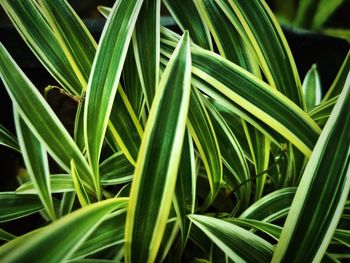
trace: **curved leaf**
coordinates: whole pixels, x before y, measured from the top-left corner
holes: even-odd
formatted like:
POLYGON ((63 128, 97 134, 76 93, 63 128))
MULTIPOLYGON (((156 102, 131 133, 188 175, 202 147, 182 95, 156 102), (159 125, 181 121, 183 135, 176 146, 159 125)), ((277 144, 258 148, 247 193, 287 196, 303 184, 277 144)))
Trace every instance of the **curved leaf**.
POLYGON ((213 49, 211 40, 210 33, 202 18, 198 12, 195 5, 193 1, 181 0, 163 0, 164 4, 167 8, 176 22, 183 31, 188 30, 191 36, 192 41, 198 45, 206 49, 211 50, 213 49))
POLYGON ((236 262, 269 262, 272 256, 274 247, 266 241, 253 233, 233 224, 220 219, 201 215, 190 215, 189 217, 191 221, 205 233, 221 250, 223 250, 228 257, 236 262))
POLYGON ((316 145, 314 150, 303 174, 280 238, 273 260, 275 262, 279 262, 287 259, 292 262, 305 261, 320 261, 325 253, 339 220, 349 194, 350 184, 350 133, 348 132, 350 128, 350 116, 349 112, 350 98, 350 74, 349 72, 345 85, 316 145))
POLYGON ((0 44, 0 72, 6 88, 21 117, 33 133, 46 147, 48 151, 62 168, 69 172, 70 170, 70 160, 74 159, 75 163, 80 174, 89 191, 94 193, 93 177, 90 169, 84 157, 64 126, 39 92, 21 70, 8 53, 2 44, 0 44))
POLYGON ((29 195, 19 195, 15 193, 11 192, 0 192, 0 222, 4 222, 12 220, 30 215, 43 209, 43 206, 40 200, 37 196, 29 195))
POLYGON ((61 262, 70 257, 98 226, 108 214, 114 210, 124 208, 127 203, 127 198, 116 198, 103 201, 87 206, 72 213, 56 221, 48 226, 28 233, 7 243, 0 248, 0 260, 3 262, 61 262))
POLYGON ((151 262, 155 260, 165 228, 170 209, 175 188, 183 141, 185 133, 187 114, 190 97, 190 91, 191 63, 188 33, 185 33, 168 64, 163 74, 154 99, 146 126, 136 166, 130 194, 130 201, 128 209, 126 224, 126 251, 125 256, 126 262, 151 262))
POLYGON ((86 94, 84 110, 84 126, 85 142, 87 149, 87 154, 94 176, 94 183, 99 198, 101 194, 99 172, 99 160, 104 137, 107 127, 117 89, 120 76, 127 51, 127 47, 131 39, 132 30, 134 27, 138 13, 141 7, 142 0, 135 0, 129 1, 123 0, 115 3, 105 25, 93 64, 86 94))
POLYGON ((29 175, 38 193, 39 197, 43 204, 51 220, 55 220, 56 216, 53 204, 51 193, 50 181, 49 172, 49 164, 47 154, 45 150, 41 144, 33 134, 29 128, 21 118, 16 110, 14 112, 16 128, 21 150, 25 165, 27 169, 29 175))

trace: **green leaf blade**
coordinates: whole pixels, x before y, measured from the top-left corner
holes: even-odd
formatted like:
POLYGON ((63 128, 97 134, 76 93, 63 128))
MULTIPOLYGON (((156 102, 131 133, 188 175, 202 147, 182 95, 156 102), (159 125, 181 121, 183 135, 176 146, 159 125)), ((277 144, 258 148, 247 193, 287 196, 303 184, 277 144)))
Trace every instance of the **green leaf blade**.
POLYGON ((47 227, 36 230, 11 241, 0 248, 0 260, 4 262, 61 262, 71 256, 78 248, 81 244, 98 226, 103 221, 104 217, 114 210, 124 208, 127 204, 127 198, 116 198, 99 202, 78 210, 65 217, 58 220, 47 227))
POLYGON ((190 92, 191 63, 188 33, 185 33, 166 69, 159 84, 152 106, 142 142, 132 185, 126 223, 126 252, 125 256, 127 262, 151 262, 155 260, 165 228, 172 202, 176 181, 177 171, 180 160, 182 144, 184 139, 190 92))
POLYGON ((276 262, 287 259, 293 261, 297 261, 301 259, 309 261, 320 261, 325 253, 340 217, 348 196, 350 185, 350 133, 348 132, 350 128, 350 116, 349 112, 350 96, 350 78, 348 73, 348 77, 342 92, 316 145, 313 153, 304 172, 281 235, 280 241, 277 246, 273 261, 276 262))
POLYGON ((218 247, 222 249, 229 258, 236 262, 269 262, 273 253, 273 246, 269 243, 258 236, 240 227, 220 219, 201 215, 191 215, 189 217, 193 223, 203 231, 218 247))
POLYGON ((33 134, 29 128, 21 118, 16 110, 15 113, 15 120, 17 133, 19 140, 20 145, 23 158, 30 177, 39 195, 39 197, 43 204, 51 220, 55 220, 56 216, 53 204, 51 193, 49 169, 49 165, 46 151, 41 144, 33 134))
POLYGON ((138 13, 141 7, 142 1, 138 0, 127 1, 122 1, 116 2, 108 18, 107 23, 102 34, 100 42, 93 65, 88 85, 85 102, 84 115, 84 125, 85 143, 87 147, 88 158, 94 174, 94 183, 96 187, 100 192, 99 171, 98 172, 100 154, 104 137, 107 127, 109 118, 112 108, 117 89, 120 76, 127 51, 127 47, 131 39, 132 30, 134 27, 138 13))
POLYGON ((82 177, 85 184, 89 187, 89 191, 94 192, 94 189, 91 171, 84 157, 75 143, 56 115, 28 78, 24 74, 6 50, 2 43, 0 46, 0 72, 6 88, 20 115, 37 138, 46 146, 48 151, 60 165, 64 169, 68 172, 70 171, 70 160, 74 159, 78 170, 82 177))

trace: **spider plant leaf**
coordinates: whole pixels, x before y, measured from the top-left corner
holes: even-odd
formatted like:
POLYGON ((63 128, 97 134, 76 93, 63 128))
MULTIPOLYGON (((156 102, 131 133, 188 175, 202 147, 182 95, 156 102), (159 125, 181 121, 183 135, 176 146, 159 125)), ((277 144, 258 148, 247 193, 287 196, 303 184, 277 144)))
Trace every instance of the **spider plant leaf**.
POLYGON ((57 37, 49 25, 39 5, 34 1, 17 1, 5 0, 0 3, 10 18, 23 39, 41 62, 52 75, 62 86, 67 91, 71 94, 78 96, 80 95, 83 88, 78 78, 58 40, 57 37))
POLYGON ((127 202, 127 198, 114 198, 95 203, 80 209, 64 217, 45 227, 28 233, 3 245, 0 249, 0 259, 4 262, 61 262, 69 258, 90 235, 102 222, 105 217, 114 210, 125 208, 127 202))
MULTIPOLYGON (((134 166, 130 164, 130 163, 123 154, 122 152, 117 152, 119 153, 114 154, 102 162, 100 166, 101 182, 102 185, 113 185, 126 183, 131 181, 133 176, 134 170, 134 166)), ((75 188, 72 177, 67 174, 55 174, 50 176, 51 192, 54 193, 62 193, 75 191, 75 188)), ((23 184, 16 189, 16 193, 21 194, 36 194, 38 193, 34 186, 33 182, 30 181, 23 184)))
POLYGON ((288 187, 290 188, 285 188, 274 191, 263 197, 254 203, 241 214, 239 218, 244 219, 250 219, 259 220, 267 222, 270 222, 278 218, 282 215, 288 213, 291 204, 296 192, 296 187, 288 187))
POLYGON ((334 232, 349 194, 350 182, 350 162, 349 164, 350 144, 350 116, 349 112, 350 96, 350 73, 349 73, 342 92, 339 96, 338 100, 325 126, 308 163, 303 174, 294 199, 273 258, 273 262, 279 262, 284 259, 288 259, 288 261, 320 261, 326 251, 328 245, 334 232))
POLYGON ((53 202, 51 194, 50 179, 48 158, 46 151, 43 146, 40 142, 34 135, 15 109, 14 112, 16 128, 18 138, 21 150, 25 165, 31 180, 38 193, 38 195, 45 208, 47 213, 52 221, 56 219, 56 214, 54 209, 53 202))
POLYGON ((119 184, 124 183, 130 181, 134 172, 134 166, 130 164, 130 163, 122 152, 119 152, 114 154, 105 160, 100 164, 100 169, 102 184, 104 184, 104 182, 111 184, 119 184))
MULTIPOLYGON (((67 174, 55 174, 50 176, 50 183, 51 193, 60 193, 71 192, 75 191, 74 185, 72 177, 67 174)), ((38 192, 34 185, 32 181, 30 181, 23 184, 16 189, 16 193, 19 194, 33 194, 37 195, 39 193, 38 192)))
POLYGON ((125 92, 129 100, 131 106, 137 117, 140 120, 145 99, 139 75, 134 73, 137 72, 137 67, 134 54, 133 47, 129 45, 129 48, 124 65, 123 70, 123 80, 125 92))
POLYGON ((89 205, 91 203, 89 199, 89 197, 86 191, 84 186, 81 181, 77 170, 75 165, 74 160, 71 160, 71 175, 75 191, 77 195, 79 201, 82 207, 89 205))
MULTIPOLYGON (((251 46, 247 45, 242 37, 229 20, 221 9, 214 0, 196 0, 195 3, 200 14, 202 15, 212 34, 220 55, 237 64, 261 79, 261 76, 259 66, 254 56, 252 55, 251 46)), ((269 160, 269 142, 266 137, 249 124, 242 120, 245 130, 246 136, 250 146, 250 150, 255 161, 255 166, 257 174, 263 171, 267 168, 269 160), (265 148, 261 146, 265 144, 265 148)), ((258 191, 256 191, 255 198, 259 198, 261 194, 266 176, 262 176, 256 179, 258 191)))
POLYGON ((1 77, 9 94, 21 117, 33 133, 46 148, 50 154, 57 162, 60 166, 68 172, 70 171, 70 160, 74 159, 79 173, 90 192, 94 193, 93 181, 92 173, 84 157, 75 143, 56 115, 28 78, 24 74, 6 50, 2 44, 0 46, 0 67, 1 77))
POLYGON ((191 90, 190 105, 188 117, 188 127, 191 135, 197 147, 204 165, 209 183, 210 188, 210 192, 200 209, 203 211, 207 209, 214 200, 218 192, 222 182, 222 165, 220 149, 213 126, 200 93, 194 88, 191 90))
POLYGON ((308 113, 311 118, 318 123, 319 126, 323 127, 331 113, 337 101, 339 96, 338 95, 328 100, 325 100, 313 109, 308 113))
POLYGON ((82 21, 77 15, 67 1, 63 0, 55 1, 55 2, 47 0, 39 0, 38 2, 41 8, 42 12, 51 28, 60 46, 67 58, 80 82, 83 89, 86 89, 86 81, 89 77, 93 59, 95 54, 95 50, 97 45, 92 36, 82 21))
POLYGON ((346 246, 350 248, 350 231, 345 229, 336 229, 333 236, 333 239, 338 241, 346 246))
POLYGON ((42 203, 38 197, 33 195, 18 195, 13 192, 0 192, 0 222, 5 222, 27 216, 42 210, 43 208, 42 203))
POLYGON ((131 164, 135 165, 138 152, 143 134, 143 130, 137 116, 136 116, 128 99, 122 87, 119 85, 108 123, 109 132, 113 141, 124 154, 131 164))
POLYGON ((206 234, 229 258, 236 262, 269 262, 272 256, 274 247, 269 243, 260 237, 251 232, 233 224, 225 221, 224 220, 202 215, 189 215, 190 220, 206 234))
POLYGON ((174 204, 175 210, 180 222, 182 248, 184 248, 187 242, 189 236, 190 230, 190 222, 187 217, 187 214, 192 214, 194 213, 196 197, 196 167, 194 152, 194 148, 192 138, 187 130, 184 140, 181 157, 180 165, 178 173, 175 191, 174 200, 174 204))
MULTIPOLYGON (((217 112, 211 103, 210 105, 208 101, 206 104, 210 117, 211 118, 220 148, 221 157, 223 161, 223 163, 229 170, 232 174, 234 178, 229 181, 235 181, 231 185, 236 185, 248 180, 249 180, 250 176, 248 165, 244 156, 243 151, 237 139, 231 130, 226 122, 222 117, 218 111, 217 112)), ((251 192, 251 183, 249 182, 240 188, 238 200, 240 209, 245 208, 249 205, 250 198, 251 192)), ((226 174, 226 178, 228 177, 226 174)))
POLYGON ((179 230, 179 223, 176 217, 172 217, 170 216, 167 222, 166 228, 164 232, 163 239, 160 246, 155 262, 164 262, 169 253, 169 251, 177 236, 177 234, 179 230))
POLYGON ((336 77, 331 86, 327 92, 323 99, 323 101, 327 101, 340 94, 343 88, 348 76, 348 72, 350 71, 350 50, 344 60, 342 65, 336 77))
POLYGON ((270 139, 253 126, 245 121, 242 121, 242 123, 247 139, 252 157, 255 169, 255 174, 261 176, 257 176, 255 180, 256 184, 255 187, 254 200, 260 199, 263 193, 265 185, 266 179, 267 174, 261 174, 268 169, 270 157, 271 142, 270 139))
POLYGON ((154 1, 144 1, 139 15, 137 21, 133 35, 132 40, 134 55, 136 62, 139 77, 144 94, 147 107, 150 109, 155 93, 159 78, 160 42, 160 12, 161 0, 156 0, 154 1))
POLYGON ((264 74, 268 82, 271 86, 276 88, 280 91, 301 108, 304 107, 300 80, 296 66, 287 42, 279 25, 276 19, 267 5, 264 1, 228 0, 230 1, 215 0, 231 22, 241 34, 247 45, 250 45, 255 53, 264 74))
MULTIPOLYGON (((59 212, 62 218, 64 215, 68 215, 73 210, 73 206, 76 199, 76 195, 75 191, 71 192, 65 192, 63 193, 61 201, 60 200, 59 212)), ((73 183, 72 184, 73 186, 73 183)), ((73 187, 74 189, 74 186, 73 187)))
POLYGON ((100 195, 99 160, 102 146, 117 89, 119 80, 126 55, 128 45, 131 39, 132 31, 136 22, 137 16, 141 7, 142 1, 138 0, 127 1, 123 0, 115 3, 104 27, 97 51, 93 64, 86 94, 84 109, 84 126, 85 142, 87 149, 87 154, 94 176, 94 183, 99 195, 100 195))
POLYGON ((163 0, 163 2, 173 18, 174 18, 177 24, 183 31, 188 30, 191 36, 191 40, 198 45, 208 50, 213 50, 213 48, 210 33, 201 15, 199 14, 193 1, 179 0, 163 0))
POLYGON ((140 152, 137 160, 134 177, 132 184, 126 223, 125 238, 126 242, 125 253, 126 262, 151 262, 155 260, 166 225, 172 202, 181 155, 181 151, 185 132, 190 96, 191 63, 188 32, 186 32, 174 52, 162 76, 152 105, 140 148, 140 152))
POLYGON ((290 141, 305 154, 309 155, 315 144, 320 132, 319 128, 308 115, 287 98, 246 71, 223 58, 212 53, 203 50, 197 49, 192 49, 193 63, 193 74, 202 79, 212 86, 234 103, 236 103, 274 129, 290 141), (267 93, 270 99, 262 99, 267 93), (232 80, 237 77, 237 82, 232 80), (279 116, 285 116, 281 120, 279 116), (301 131, 300 126, 305 127, 301 131), (267 100, 270 100, 267 107, 267 100))
MULTIPOLYGON (((304 111, 282 94, 240 67, 220 56, 196 46, 192 46, 191 53, 193 59, 192 72, 195 79, 197 77, 210 85, 197 85, 200 90, 209 95, 219 100, 223 97, 232 104, 236 104, 249 114, 250 114, 275 130, 288 140, 292 142, 299 150, 309 157, 321 130, 317 125, 304 111)), ((162 40, 162 54, 168 58, 174 43, 170 41, 162 40)))
POLYGON ((20 147, 19 145, 16 137, 2 125, 0 123, 0 145, 2 145, 13 149, 19 152, 20 152, 20 147))
POLYGON ((125 216, 126 214, 124 209, 119 209, 115 215, 111 216, 103 221, 94 231, 82 244, 79 248, 68 260, 71 261, 81 259, 92 255, 100 251, 113 246, 124 243, 125 216))
POLYGON ((306 111, 310 111, 314 108, 321 102, 322 92, 321 83, 316 64, 315 63, 307 73, 304 79, 302 87, 303 91, 304 99, 305 103, 306 111))
POLYGON ((234 27, 221 9, 215 2, 215 0, 195 0, 194 2, 200 15, 201 15, 205 23, 208 27, 212 35, 220 55, 233 62, 239 65, 243 68, 250 72, 259 77, 261 75, 259 67, 255 59, 256 58, 252 56, 251 52, 239 33, 234 27))
POLYGON ((9 241, 16 238, 16 236, 0 228, 0 240, 7 241, 9 241))
POLYGON ((266 222, 259 220, 250 219, 242 218, 227 218, 226 221, 237 225, 248 230, 252 229, 261 231, 273 238, 274 240, 278 241, 280 235, 283 228, 277 225, 266 222))

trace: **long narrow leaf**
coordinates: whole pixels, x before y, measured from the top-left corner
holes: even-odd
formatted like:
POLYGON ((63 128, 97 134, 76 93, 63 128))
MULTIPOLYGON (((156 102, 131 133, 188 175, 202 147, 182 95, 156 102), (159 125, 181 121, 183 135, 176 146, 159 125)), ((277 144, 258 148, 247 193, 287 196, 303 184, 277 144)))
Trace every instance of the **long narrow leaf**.
POLYGON ((176 184, 174 200, 174 206, 177 214, 180 220, 181 240, 182 244, 182 248, 184 248, 187 242, 188 237, 190 232, 190 223, 186 215, 194 213, 196 198, 196 176, 195 165, 194 148, 192 140, 188 131, 187 130, 185 137, 182 152, 180 165, 176 184))
POLYGON ((56 115, 38 91, 13 60, 2 44, 0 46, 0 72, 6 88, 21 117, 25 122, 37 138, 46 146, 48 151, 61 166, 64 169, 68 172, 70 171, 70 160, 74 159, 78 170, 90 191, 94 192, 93 179, 91 171, 84 157, 75 143, 56 115))
POLYGON ((350 128, 350 116, 349 112, 350 98, 350 72, 342 92, 316 145, 312 155, 304 172, 281 235, 280 241, 277 246, 273 261, 276 262, 287 259, 292 262, 297 262, 301 260, 308 261, 321 261, 337 225, 349 193, 350 185, 350 133, 348 132, 350 128))
POLYGON ((0 192, 0 222, 4 222, 12 220, 30 215, 43 209, 43 206, 40 200, 37 196, 29 195, 18 195, 12 192, 0 192))
POLYGON ((48 226, 22 236, 7 243, 0 248, 0 260, 3 262, 61 262, 70 257, 78 248, 98 226, 109 213, 114 210, 124 208, 128 202, 126 198, 116 198, 99 202, 81 209, 59 220, 48 226))
POLYGON ((100 195, 99 161, 102 145, 113 103, 115 97, 122 68, 126 55, 128 46, 138 13, 141 7, 142 1, 138 0, 128 1, 123 0, 115 3, 110 15, 104 28, 93 65, 88 85, 85 102, 84 115, 84 131, 88 157, 94 176, 94 182, 98 195, 100 195))
POLYGON ((175 188, 177 172, 180 161, 182 145, 185 133, 186 122, 190 96, 191 63, 188 33, 185 33, 163 74, 154 99, 146 126, 135 170, 134 179, 132 185, 126 223, 126 252, 125 257, 127 262, 151 262, 155 260, 165 228, 170 209, 175 188))
POLYGON ((12 135, 10 131, 8 131, 5 127, 0 124, 0 145, 4 145, 5 146, 13 149, 19 152, 20 152, 20 148, 17 140, 14 135, 12 135))
POLYGON ((21 148, 22 155, 29 175, 37 191, 38 191, 39 197, 43 204, 51 220, 55 220, 56 216, 54 208, 51 194, 49 172, 49 166, 48 159, 46 151, 25 123, 21 118, 16 110, 14 111, 17 134, 21 148))
POLYGON ((199 227, 220 249, 222 249, 229 258, 236 262, 269 262, 273 253, 273 246, 262 238, 242 228, 223 220, 211 217, 199 215, 191 215, 189 217, 193 223, 199 227))
POLYGON ((307 112, 308 111, 310 111, 321 102, 321 96, 322 96, 321 92, 322 92, 320 79, 317 68, 316 64, 315 63, 307 73, 303 82, 302 88, 303 90, 304 99, 307 112))
POLYGON ((230 1, 215 0, 220 6, 227 16, 242 35, 255 51, 261 67, 270 85, 278 89, 285 95, 300 107, 303 108, 304 104, 302 94, 301 85, 297 69, 289 47, 280 27, 276 19, 267 5, 264 1, 228 0, 230 1))
POLYGON ((206 49, 211 50, 213 49, 211 40, 210 33, 202 18, 198 12, 195 6, 193 1, 179 0, 163 0, 163 2, 179 26, 183 31, 188 30, 194 43, 206 49))
POLYGON ((0 2, 0 3, 12 21, 16 28, 33 52, 48 70, 63 87, 68 92, 79 97, 83 88, 69 61, 61 47, 54 33, 48 24, 39 7, 34 1, 21 1, 5 0, 0 2))
POLYGON ((192 137, 197 147, 203 162, 207 174, 208 182, 209 180, 210 191, 203 204, 200 210, 204 210, 208 208, 214 200, 217 195, 222 182, 222 164, 220 150, 214 129, 214 128, 200 93, 193 87, 190 97, 190 104, 188 120, 188 126, 192 137))
POLYGON ((144 1, 136 24, 132 43, 139 75, 144 92, 147 106, 150 108, 154 97, 159 78, 160 41, 160 0, 156 0, 152 1, 144 1))

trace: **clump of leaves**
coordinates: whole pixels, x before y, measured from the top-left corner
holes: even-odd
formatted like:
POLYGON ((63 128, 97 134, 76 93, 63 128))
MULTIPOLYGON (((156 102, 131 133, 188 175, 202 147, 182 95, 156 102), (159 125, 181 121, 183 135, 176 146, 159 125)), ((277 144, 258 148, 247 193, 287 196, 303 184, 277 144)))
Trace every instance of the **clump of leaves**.
POLYGON ((183 32, 182 36, 160 25, 160 1, 118 0, 112 8, 98 8, 107 18, 100 41, 97 45, 86 27, 66 1, 24 1, 4 0, 0 3, 27 44, 64 91, 78 105, 73 139, 43 97, 20 69, 1 43, 0 50, 0 67, 1 77, 12 100, 17 134, 13 135, 1 126, 1 144, 21 152, 29 178, 13 192, 0 192, 0 222, 7 222, 39 212, 46 222, 35 230, 17 237, 1 228, 0 239, 7 241, 0 249, 0 260, 4 262, 161 262, 204 262, 241 261, 260 262, 342 260, 349 256, 349 242, 350 132, 350 101, 349 54, 328 93, 321 97, 317 69, 313 67, 302 85, 291 53, 280 27, 264 1, 228 0, 162 1, 183 32), (50 174, 48 155, 61 167, 61 174, 50 174))

